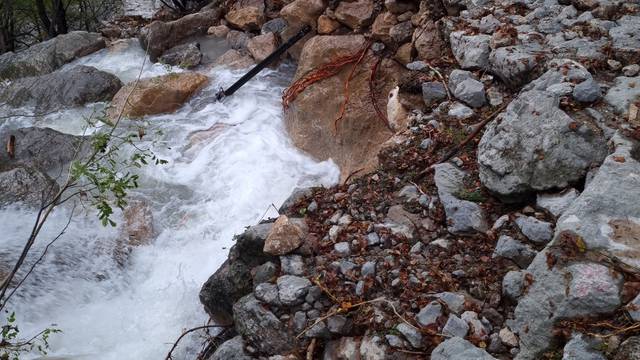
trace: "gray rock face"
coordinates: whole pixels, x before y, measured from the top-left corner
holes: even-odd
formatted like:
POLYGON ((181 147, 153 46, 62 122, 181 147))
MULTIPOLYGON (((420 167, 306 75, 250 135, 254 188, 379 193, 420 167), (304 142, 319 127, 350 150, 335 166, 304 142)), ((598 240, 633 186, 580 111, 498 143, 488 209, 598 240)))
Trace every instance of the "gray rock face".
POLYGON ((539 63, 537 55, 538 48, 519 45, 515 46, 500 47, 491 52, 489 59, 489 69, 493 74, 497 76, 506 84, 512 87, 516 87, 526 83, 531 79, 531 75, 533 71, 539 63))
POLYGON ((478 151, 479 172, 482 183, 490 190, 505 201, 518 201, 522 196, 531 192, 565 187, 571 182, 577 181, 584 176, 592 164, 598 164, 606 155, 607 149, 604 137, 586 125, 578 125, 576 129, 574 120, 559 108, 559 96, 547 92, 536 90, 529 90, 517 97, 496 120, 489 124, 479 144, 478 151))
POLYGON ((216 25, 221 16, 221 11, 218 9, 199 12, 188 15, 174 21, 167 22, 159 21, 155 21, 141 29, 139 38, 142 48, 147 50, 151 61, 156 62, 159 57, 167 50, 181 43, 186 39, 195 35, 201 35, 206 34, 209 27, 216 25))
POLYGON ((242 298, 233 305, 233 315, 235 327, 238 332, 250 344, 260 352, 267 355, 275 355, 290 352, 296 345, 296 339, 288 331, 285 325, 271 312, 264 308, 256 298, 251 294, 242 298))
POLYGON ((520 229, 523 234, 531 241, 540 244, 546 244, 552 239, 553 235, 553 231, 552 224, 547 222, 541 221, 533 217, 524 216, 520 216, 515 220, 516 224, 520 229))
POLYGON ((628 115, 629 108, 631 103, 639 99, 640 99, 640 80, 640 76, 634 77, 619 77, 615 79, 614 84, 608 91, 604 98, 607 103, 613 107, 616 113, 623 115, 628 115))
POLYGON ((453 314, 451 314, 448 319, 444 327, 443 328, 442 333, 447 336, 464 338, 469 330, 469 326, 466 321, 463 320, 457 316, 453 314))
POLYGON ((569 342, 564 347, 562 360, 606 360, 607 358, 597 349, 598 345, 602 346, 602 342, 594 339, 591 339, 584 335, 580 334, 574 334, 569 342))
POLYGON ((191 42, 193 43, 182 44, 165 51, 159 59, 159 62, 174 66, 178 66, 182 68, 189 69, 199 65, 202 59, 203 55, 200 49, 200 45, 196 42, 191 42))
POLYGON ((558 220, 556 227, 556 238, 563 232, 573 232, 583 239, 587 248, 604 250, 621 261, 633 266, 640 266, 640 260, 637 255, 640 245, 632 240, 638 237, 638 232, 640 228, 640 193, 636 190, 640 188, 640 162, 638 158, 638 145, 617 135, 612 140, 615 146, 615 152, 608 156, 586 188, 558 220))
POLYGON ((0 80, 9 79, 16 79, 22 77, 42 75, 52 72, 59 68, 63 65, 83 56, 90 54, 107 46, 103 37, 97 33, 90 33, 82 31, 75 31, 64 35, 60 35, 50 40, 34 45, 27 49, 18 53, 11 52, 0 55, 0 80))
POLYGON ((466 35, 464 31, 457 31, 451 33, 450 37, 451 49, 457 61, 463 69, 487 69, 489 62, 489 55, 491 51, 489 44, 490 44, 491 36, 483 34, 477 35, 466 35))
POLYGON ((601 92, 602 92, 600 85, 596 81, 592 79, 587 79, 580 83, 575 86, 573 90, 573 97, 578 101, 584 103, 591 103, 596 101, 602 96, 601 92))
POLYGON ((0 103, 5 103, 13 107, 32 106, 39 112, 48 112, 67 107, 77 106, 89 103, 104 101, 110 101, 122 86, 121 81, 114 75, 86 66, 78 66, 68 70, 55 72, 40 76, 23 78, 12 82, 9 86, 0 91, 0 103))
POLYGON ((61 133, 49 128, 42 128, 30 127, 13 130, 7 130, 0 132, 0 143, 7 144, 11 135, 15 137, 15 153, 14 158, 9 158, 6 151, 0 151, 0 163, 2 167, 11 168, 19 165, 23 165, 35 168, 47 174, 54 179, 65 173, 69 163, 77 157, 81 158, 86 155, 90 141, 90 137, 80 137, 61 133))
POLYGON ((261 283, 256 286, 254 290, 254 294, 256 298, 261 301, 270 305, 279 306, 280 304, 278 288, 275 284, 267 283, 261 283))
POLYGON ((302 303, 312 283, 308 279, 291 275, 285 275, 277 278, 277 285, 278 287, 280 300, 283 305, 290 306, 296 305, 302 303))
POLYGON ((244 348, 244 343, 241 336, 237 336, 220 345, 216 350, 209 360, 250 360, 254 359, 245 353, 244 348))
POLYGON ((441 300, 446 304, 448 309, 452 312, 457 314, 461 313, 464 309, 465 299, 464 295, 456 293, 448 292, 442 292, 433 296, 441 300))
POLYGON ((617 59, 626 64, 629 64, 637 61, 640 56, 640 34, 638 31, 638 27, 640 27, 640 16, 634 16, 626 15, 619 19, 618 22, 619 26, 611 28, 609 31, 609 35, 612 41, 612 48, 617 59))
POLYGON ((529 287, 527 292, 520 300, 514 312, 514 321, 511 327, 520 337, 520 352, 516 358, 520 360, 537 359, 539 355, 551 345, 552 339, 552 328, 556 320, 589 315, 605 314, 613 311, 620 306, 620 292, 623 280, 621 275, 605 266, 594 263, 578 263, 562 268, 556 267, 549 269, 547 263, 547 250, 543 250, 535 259, 527 270, 532 273, 533 282, 529 287))
POLYGON ((236 237, 236 244, 231 248, 228 259, 223 264, 205 283, 202 287, 199 294, 200 300, 208 314, 216 321, 222 323, 229 323, 233 303, 253 290, 253 285, 251 273, 252 268, 274 259, 262 252, 265 240, 273 224, 269 223, 252 226, 242 234, 236 237))
POLYGON ((436 347, 431 354, 431 360, 494 360, 496 359, 484 350, 477 347, 470 342, 459 337, 454 337, 443 342, 436 347))
POLYGON ((572 188, 570 188, 560 193, 550 194, 543 194, 541 193, 537 195, 536 206, 547 211, 553 215, 553 216, 558 217, 564 213, 578 197, 579 195, 578 191, 572 188))
POLYGON ((515 262, 519 266, 523 268, 529 265, 537 253, 533 248, 518 241, 507 235, 502 235, 499 239, 494 252, 493 257, 501 257, 509 259, 515 262))
POLYGON ((55 181, 45 174, 36 169, 24 166, 18 166, 7 171, 0 172, 0 206, 2 206, 17 202, 20 202, 28 206, 39 208, 54 197, 59 190, 59 186, 55 181))
POLYGON ((451 164, 447 163, 435 165, 435 175, 434 177, 440 199, 445 209, 447 220, 449 224, 448 231, 454 234, 467 234, 486 231, 488 228, 482 209, 479 205, 471 201, 458 199, 457 195, 464 190, 464 185, 463 181, 466 174, 451 164))
POLYGON ((416 316, 416 320, 418 324, 424 327, 427 327, 436 323, 438 317, 442 315, 442 306, 439 302, 435 301, 430 303, 426 306, 422 308, 416 316))

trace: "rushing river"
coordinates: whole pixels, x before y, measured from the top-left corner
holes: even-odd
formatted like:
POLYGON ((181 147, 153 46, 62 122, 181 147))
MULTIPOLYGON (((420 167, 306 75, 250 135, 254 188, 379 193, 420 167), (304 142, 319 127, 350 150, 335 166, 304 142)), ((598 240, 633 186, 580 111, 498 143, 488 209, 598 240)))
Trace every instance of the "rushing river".
MULTIPOLYGON (((244 73, 217 68, 200 71, 210 77, 212 83, 175 114, 145 117, 148 144, 161 157, 170 161, 167 165, 149 166, 141 169, 141 186, 130 196, 143 199, 151 205, 157 236, 150 245, 135 248, 124 266, 119 266, 112 254, 121 229, 100 226, 92 209, 78 210, 65 234, 49 251, 41 264, 12 300, 9 308, 16 311, 22 335, 27 336, 54 323, 63 330, 62 334, 52 336, 50 355, 67 359, 163 359, 170 346, 183 329, 205 324, 207 317, 198 300, 199 287, 220 266, 233 242, 233 236, 260 219, 271 204, 280 205, 295 186, 330 185, 338 180, 339 172, 332 162, 317 162, 294 148, 287 136, 282 120, 281 93, 292 71, 285 67, 278 71, 266 70, 231 97, 217 103, 213 98, 220 86, 227 86, 244 73), (192 133, 212 128, 217 129, 194 139, 192 133)), ((126 83, 136 78, 145 54, 135 41, 129 41, 91 55, 67 66, 90 65, 118 76, 126 83)), ((27 237, 36 213, 16 206, 0 209, 0 254, 13 260, 27 237)), ((99 110, 105 104, 95 104, 81 109, 73 109, 42 117, 21 117, 0 123, 0 127, 44 126, 72 134, 81 134, 85 127, 83 118, 99 110)), ((46 224, 33 253, 38 256, 46 244, 62 229, 68 218, 70 206, 57 209, 46 224)), ((142 78, 177 70, 146 63, 142 78)), ((190 338, 180 349, 179 359, 197 352, 197 338, 190 338)), ((121 213, 114 218, 121 223, 121 213)))

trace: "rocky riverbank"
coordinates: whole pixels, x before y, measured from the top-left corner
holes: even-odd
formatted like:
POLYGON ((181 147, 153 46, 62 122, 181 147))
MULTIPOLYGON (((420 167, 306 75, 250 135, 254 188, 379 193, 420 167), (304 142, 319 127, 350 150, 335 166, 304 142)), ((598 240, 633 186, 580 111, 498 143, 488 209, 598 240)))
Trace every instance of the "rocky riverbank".
MULTIPOLYGON (((122 113, 131 118, 176 111, 208 81, 207 77, 187 70, 217 66, 248 69, 308 24, 314 30, 285 55, 298 67, 282 99, 287 130, 296 146, 320 160, 332 159, 341 169, 341 184, 332 188, 297 188, 280 209, 278 218, 263 221, 238 235, 226 261, 201 288, 200 301, 215 323, 227 326, 207 347, 207 359, 436 359, 640 359, 640 259, 640 0, 466 0, 404 1, 244 0, 212 3, 199 12, 181 17, 161 11, 152 23, 124 18, 104 27, 102 34, 73 33, 52 39, 20 53, 0 55, 0 78, 9 83, 0 89, 0 101, 9 106, 32 106, 40 112, 113 99, 106 122, 122 113), (134 86, 89 66, 60 70, 66 63, 117 42, 116 38, 137 35, 151 61, 183 67, 184 72, 146 79, 134 86), (204 42, 225 43, 226 52, 209 63, 203 53, 204 42)), ((51 161, 29 151, 0 156, 0 184, 12 184, 0 197, 0 204, 21 201, 37 206, 43 194, 27 190, 53 188, 56 171, 47 164, 66 164, 69 151, 50 153, 51 161)), ((67 144, 79 140, 50 130, 24 129, 15 140, 20 151, 43 141, 67 144)), ((141 208, 142 226, 128 228, 129 235, 152 238, 148 212, 141 208)))
POLYGON ((255 57, 255 48, 290 36, 305 23, 316 31, 289 52, 299 65, 293 83, 284 96, 287 127, 296 145, 320 159, 332 158, 342 169, 342 186, 296 190, 280 210, 279 218, 251 227, 239 235, 226 263, 204 284, 199 299, 216 322, 231 325, 211 359, 423 359, 634 359, 640 356, 636 334, 640 208, 639 115, 640 3, 625 1, 395 1, 341 1, 297 0, 283 4, 259 1, 235 3, 225 11, 226 23, 212 28, 209 33, 227 38, 234 48, 226 57, 255 57), (491 120, 480 134, 464 142, 485 120, 491 120), (463 143, 449 160, 450 150, 463 143))

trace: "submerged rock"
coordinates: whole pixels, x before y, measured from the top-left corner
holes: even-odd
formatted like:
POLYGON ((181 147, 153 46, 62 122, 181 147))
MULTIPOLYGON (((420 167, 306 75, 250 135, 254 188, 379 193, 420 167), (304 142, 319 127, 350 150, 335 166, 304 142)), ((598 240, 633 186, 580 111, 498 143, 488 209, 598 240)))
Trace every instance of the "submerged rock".
POLYGON ((50 112, 69 107, 77 106, 95 102, 110 101, 122 86, 121 82, 116 76, 88 66, 78 66, 71 69, 34 77, 22 78, 12 82, 7 88, 0 88, 0 102, 16 107, 31 106, 39 112, 50 112))
POLYGON ((203 56, 202 52, 200 50, 200 46, 197 42, 193 42, 176 46, 164 52, 162 56, 158 59, 162 63, 177 66, 187 69, 192 68, 200 64, 203 56))

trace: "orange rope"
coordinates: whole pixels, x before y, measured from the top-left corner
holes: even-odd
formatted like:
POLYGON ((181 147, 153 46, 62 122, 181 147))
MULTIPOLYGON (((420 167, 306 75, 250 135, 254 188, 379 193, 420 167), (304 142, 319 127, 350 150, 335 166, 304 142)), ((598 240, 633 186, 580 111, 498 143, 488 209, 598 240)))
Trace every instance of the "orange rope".
POLYGON ((336 135, 338 130, 337 129, 338 124, 342 119, 346 110, 346 107, 348 103, 350 98, 349 93, 349 86, 351 79, 352 79, 356 69, 361 62, 364 58, 371 44, 370 40, 365 45, 360 51, 360 55, 351 70, 348 77, 345 82, 344 89, 344 100, 341 106, 340 113, 338 117, 334 121, 334 135, 336 135))
POLYGON ((382 111, 380 110, 379 105, 376 99, 375 92, 375 84, 376 76, 378 69, 379 65, 383 59, 382 57, 378 57, 377 61, 374 62, 372 66, 371 71, 369 82, 369 88, 370 98, 373 106, 379 119, 381 119, 385 125, 389 130, 392 130, 388 120, 382 111))

